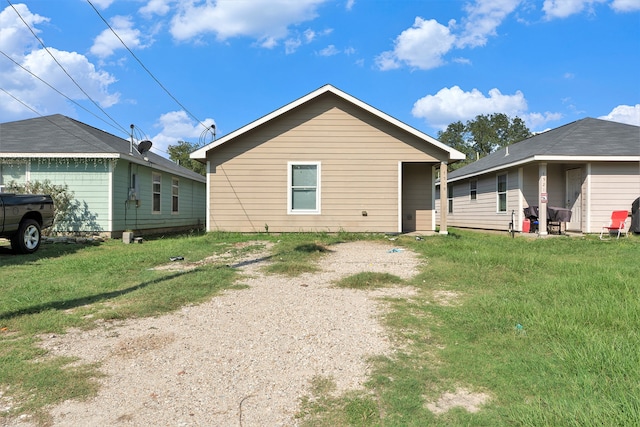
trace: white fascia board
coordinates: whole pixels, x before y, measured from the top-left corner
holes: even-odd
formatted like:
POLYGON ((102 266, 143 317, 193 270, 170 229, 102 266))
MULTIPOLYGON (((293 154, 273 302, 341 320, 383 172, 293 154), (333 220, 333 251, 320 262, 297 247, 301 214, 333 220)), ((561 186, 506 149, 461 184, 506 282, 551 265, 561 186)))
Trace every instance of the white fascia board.
POLYGON ((325 93, 330 92, 384 120, 431 144, 444 151, 449 154, 449 160, 453 161, 465 159, 465 155, 422 132, 398 120, 352 96, 328 84, 298 99, 223 137, 197 150, 190 154, 190 158, 202 160, 205 160, 208 151, 221 145, 232 139, 257 127, 325 93))
POLYGON ((117 153, 0 153, 0 158, 70 158, 78 158, 80 159, 93 158, 114 159, 122 157, 117 153))
POLYGON ((201 160, 205 160, 207 156, 207 152, 212 149, 224 144, 228 141, 251 130, 297 107, 326 91, 327 86, 323 86, 323 87, 276 110, 248 124, 201 148, 191 153, 189 158, 201 160))
POLYGON ((486 169, 472 173, 453 178, 448 179, 447 182, 454 182, 474 177, 494 172, 524 164, 534 161, 536 157, 531 157, 515 162, 498 166, 488 169, 486 169))
POLYGON ((523 159, 519 161, 502 165, 453 178, 454 179, 448 179, 448 182, 454 182, 510 168, 524 164, 538 161, 551 162, 551 161, 560 162, 640 162, 640 156, 568 156, 546 155, 535 155, 535 156, 523 159))
POLYGON ((635 162, 640 161, 640 156, 632 156, 634 155, 626 156, 565 156, 543 155, 537 155, 539 156, 534 156, 534 160, 539 161, 554 161, 577 162, 635 162))

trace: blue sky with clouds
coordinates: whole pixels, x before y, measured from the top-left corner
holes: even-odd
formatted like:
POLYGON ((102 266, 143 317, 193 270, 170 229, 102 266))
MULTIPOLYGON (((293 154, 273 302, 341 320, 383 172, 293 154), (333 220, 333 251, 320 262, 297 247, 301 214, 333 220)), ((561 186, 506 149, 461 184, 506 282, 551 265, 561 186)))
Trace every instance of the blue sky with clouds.
POLYGON ((640 0, 151 0, 9 0, 0 5, 0 122, 60 113, 127 139, 132 123, 141 137, 151 138, 159 153, 179 140, 199 142, 204 129, 214 122, 220 137, 328 83, 434 137, 451 122, 471 120, 477 115, 498 112, 523 118, 532 131, 543 131, 589 116, 640 125, 640 0))

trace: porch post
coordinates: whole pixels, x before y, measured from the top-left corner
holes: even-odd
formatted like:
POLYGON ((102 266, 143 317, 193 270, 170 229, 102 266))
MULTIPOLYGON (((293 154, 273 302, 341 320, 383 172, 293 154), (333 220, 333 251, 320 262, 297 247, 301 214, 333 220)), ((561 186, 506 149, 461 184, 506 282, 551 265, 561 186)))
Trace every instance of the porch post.
POLYGON ((547 186, 547 163, 542 161, 539 165, 539 203, 538 222, 539 220, 538 229, 538 234, 542 236, 547 235, 547 203, 548 199, 547 186))
POLYGON ((440 167, 440 229, 439 233, 444 235, 448 234, 447 227, 448 198, 447 177, 447 162, 441 162, 440 167))

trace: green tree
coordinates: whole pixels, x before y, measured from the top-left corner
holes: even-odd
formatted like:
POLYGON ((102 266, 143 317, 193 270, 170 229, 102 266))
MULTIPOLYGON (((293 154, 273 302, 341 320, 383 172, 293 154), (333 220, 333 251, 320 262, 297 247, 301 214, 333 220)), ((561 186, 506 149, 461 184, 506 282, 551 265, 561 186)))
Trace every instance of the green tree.
POLYGON ((445 131, 438 132, 437 138, 445 144, 465 154, 466 160, 452 164, 452 169, 457 169, 499 149, 533 136, 521 118, 517 117, 512 119, 502 113, 495 113, 490 115, 479 115, 463 124, 459 121, 449 124, 445 131))
POLYGON ((180 165, 204 176, 206 175, 206 166, 200 162, 189 157, 190 153, 200 148, 197 144, 191 143, 184 141, 178 141, 178 144, 174 145, 169 145, 168 148, 169 158, 180 165))

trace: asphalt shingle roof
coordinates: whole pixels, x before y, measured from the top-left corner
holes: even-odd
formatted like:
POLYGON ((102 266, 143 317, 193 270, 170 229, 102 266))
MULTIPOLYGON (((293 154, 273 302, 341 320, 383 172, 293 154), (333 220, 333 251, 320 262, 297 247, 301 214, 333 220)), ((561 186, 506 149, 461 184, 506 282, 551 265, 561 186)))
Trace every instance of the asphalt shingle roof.
POLYGON ((591 118, 585 118, 534 136, 517 143, 508 146, 508 156, 506 148, 501 149, 470 164, 448 174, 448 180, 459 178, 470 175, 475 175, 487 170, 494 170, 508 167, 513 164, 521 162, 534 161, 535 156, 556 157, 623 157, 640 156, 640 126, 631 125, 591 118))
POLYGON ((28 157, 44 157, 48 155, 58 157, 66 155, 70 157, 88 157, 129 158, 133 157, 139 161, 146 157, 152 165, 158 169, 202 182, 206 182, 204 177, 165 158, 152 152, 146 152, 143 157, 135 151, 130 155, 130 141, 118 137, 60 114, 53 115, 0 124, 0 157, 10 154, 28 157))

